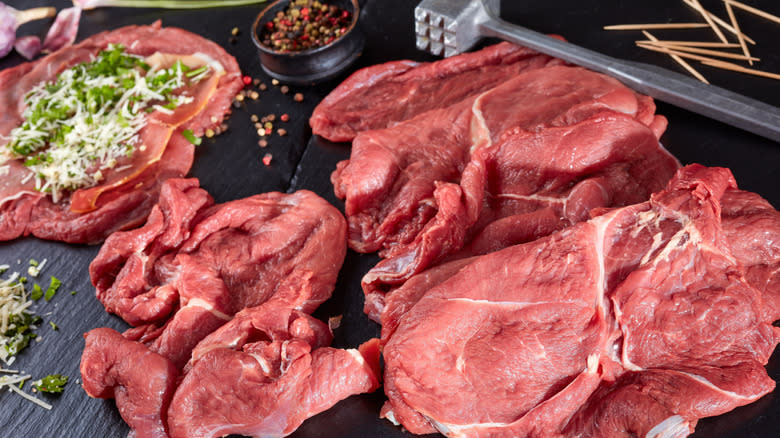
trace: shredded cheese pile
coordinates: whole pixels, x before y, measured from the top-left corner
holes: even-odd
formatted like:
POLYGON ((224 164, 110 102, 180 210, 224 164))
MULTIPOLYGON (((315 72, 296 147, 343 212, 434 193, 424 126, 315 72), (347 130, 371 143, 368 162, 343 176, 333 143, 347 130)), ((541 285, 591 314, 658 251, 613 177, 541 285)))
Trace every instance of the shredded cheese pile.
MULTIPOLYGON (((23 284, 18 281, 20 275, 15 272, 7 279, 0 281, 0 360, 9 365, 13 362, 14 357, 9 354, 6 347, 12 341, 11 337, 6 336, 7 331, 16 328, 12 320, 14 316, 21 316, 25 313, 31 313, 27 310, 33 303, 28 294, 23 284)), ((1 265, 0 271, 4 271, 8 269, 9 265, 1 265)))

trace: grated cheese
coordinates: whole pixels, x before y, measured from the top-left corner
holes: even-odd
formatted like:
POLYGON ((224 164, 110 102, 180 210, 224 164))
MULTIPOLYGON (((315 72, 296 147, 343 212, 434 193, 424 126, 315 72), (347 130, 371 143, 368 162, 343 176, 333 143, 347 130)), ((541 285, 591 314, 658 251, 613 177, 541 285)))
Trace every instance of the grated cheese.
MULTIPOLYGON (((16 327, 12 321, 12 317, 32 313, 27 310, 33 303, 26 290, 23 283, 19 282, 19 272, 14 272, 6 280, 0 280, 0 359, 9 366, 13 361, 13 356, 10 355, 6 347, 12 341, 11 337, 6 336, 6 332, 16 327)), ((9 265, 3 265, 6 270, 9 265)))
MULTIPOLYGON (((178 61, 168 68, 149 67, 140 56, 123 53, 121 46, 109 45, 108 49, 90 62, 79 64, 63 71, 55 82, 38 84, 25 97, 24 123, 11 131, 8 143, 0 147, 0 164, 11 159, 25 159, 25 165, 31 172, 24 177, 23 183, 34 177, 36 190, 51 194, 54 202, 58 202, 64 191, 97 185, 102 179, 105 171, 116 166, 118 160, 131 157, 139 140, 139 134, 147 120, 146 109, 150 108, 170 115, 175 107, 193 101, 192 97, 173 93, 189 81, 194 83, 206 76, 203 72, 192 78, 187 78, 188 68, 178 61), (135 68, 117 69, 121 74, 102 74, 89 69, 117 54, 117 49, 122 56, 135 61, 135 68)), ((213 69, 207 61, 205 72, 213 69)))

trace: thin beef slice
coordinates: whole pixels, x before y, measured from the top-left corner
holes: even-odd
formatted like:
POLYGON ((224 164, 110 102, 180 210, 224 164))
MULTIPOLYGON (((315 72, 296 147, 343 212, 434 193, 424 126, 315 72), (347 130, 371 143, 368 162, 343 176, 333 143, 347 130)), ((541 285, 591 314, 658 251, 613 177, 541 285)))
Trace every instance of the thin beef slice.
POLYGON ((255 307, 246 309, 199 344, 189 365, 187 373, 176 391, 168 413, 171 437, 217 437, 232 434, 269 437, 282 437, 290 434, 306 419, 329 408, 337 402, 351 395, 374 391, 379 385, 379 357, 378 340, 374 339, 357 349, 344 350, 328 347, 332 336, 326 324, 304 313, 292 310, 283 303, 274 300, 255 307))
MULTIPOLYGON (((375 321, 381 312, 386 291, 408 280, 411 276, 444 259, 482 254, 514 244, 531 241, 555 231, 587 219, 592 208, 628 205, 646 200, 653 191, 661 190, 678 166, 677 160, 661 147, 652 131, 629 116, 620 113, 606 112, 569 125, 530 132, 518 129, 507 131, 495 144, 474 150, 458 184, 437 181, 431 198, 423 204, 432 210, 432 217, 408 244, 395 246, 392 250, 380 253, 384 258, 363 277, 363 288, 366 295, 365 310, 375 321)), ((405 203, 410 196, 400 196, 405 203)))
MULTIPOLYGON (((138 436, 168 436, 159 432, 166 428, 168 404, 191 353, 201 340, 229 321, 241 310, 272 301, 276 304, 268 311, 299 316, 312 311, 330 296, 346 252, 346 223, 339 211, 314 193, 301 191, 292 194, 268 193, 216 205, 208 194, 197 186, 197 180, 171 179, 164 184, 160 199, 143 228, 111 234, 89 269, 99 298, 110 312, 116 313, 135 326, 121 335, 110 329, 96 329, 87 333, 81 368, 88 393, 95 397, 116 397, 120 413, 138 436), (128 365, 145 359, 151 363, 148 371, 128 365), (155 374, 155 379, 144 382, 147 372, 155 374)), ((292 324, 291 330, 302 329, 301 324, 292 324)), ((313 332, 324 339, 320 328, 313 332)), ((319 340, 314 346, 324 346, 319 340)))
POLYGON ((506 81, 520 72, 564 63, 559 60, 507 42, 503 42, 475 52, 462 54, 430 63, 420 63, 406 60, 389 62, 364 68, 353 74, 332 91, 314 110, 310 122, 314 134, 322 136, 332 141, 351 141, 359 132, 385 128, 430 110, 449 107, 468 97, 482 93, 506 81))
POLYGON ((753 401, 773 390, 775 385, 763 368, 780 338, 780 329, 773 327, 762 292, 748 282, 721 225, 721 197, 737 188, 729 171, 693 165, 680 170, 667 187, 647 202, 613 210, 538 240, 497 251, 449 267, 419 284, 430 283, 430 289, 406 294, 411 302, 404 303, 400 295, 388 302, 407 307, 406 313, 384 309, 395 329, 383 333, 387 401, 382 415, 416 433, 441 432, 448 436, 566 436, 581 432, 588 436, 644 436, 649 430, 683 437, 692 431, 698 418, 720 414, 753 401))

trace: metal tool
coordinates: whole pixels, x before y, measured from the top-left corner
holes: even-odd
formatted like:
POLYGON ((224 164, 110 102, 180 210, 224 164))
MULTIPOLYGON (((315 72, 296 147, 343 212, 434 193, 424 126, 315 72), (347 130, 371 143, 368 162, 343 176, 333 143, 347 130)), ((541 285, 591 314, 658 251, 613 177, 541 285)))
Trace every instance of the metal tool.
POLYGON ((775 141, 780 143, 780 108, 761 102, 715 86, 705 84, 681 74, 651 65, 616 59, 542 34, 498 19, 500 0, 422 0, 415 9, 415 24, 418 48, 439 55, 449 56, 468 50, 483 37, 496 37, 528 47, 537 51, 616 78, 632 89, 660 100, 703 115, 775 141))

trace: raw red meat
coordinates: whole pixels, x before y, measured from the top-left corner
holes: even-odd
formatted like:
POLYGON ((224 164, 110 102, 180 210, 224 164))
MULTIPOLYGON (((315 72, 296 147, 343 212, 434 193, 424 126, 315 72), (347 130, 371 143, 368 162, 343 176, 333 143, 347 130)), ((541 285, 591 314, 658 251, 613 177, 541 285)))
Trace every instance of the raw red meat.
POLYGON ((230 322, 202 341, 195 351, 187 373, 176 392, 169 411, 170 437, 217 437, 232 434, 268 437, 282 437, 290 434, 307 418, 325 410, 350 395, 374 391, 379 385, 379 357, 378 340, 374 339, 357 350, 328 348, 332 336, 327 325, 303 313, 290 310, 288 306, 274 301, 241 312, 230 322))
MULTIPOLYGON (((170 179, 163 184, 158 205, 153 208, 145 225, 137 229, 112 233, 89 268, 98 297, 109 312, 116 313, 136 327, 121 335, 107 328, 89 331, 81 367, 88 394, 97 397, 116 397, 121 414, 138 436, 166 436, 159 431, 166 427, 168 407, 181 371, 209 374, 210 356, 240 354, 230 348, 257 348, 266 335, 275 342, 268 358, 297 364, 295 370, 270 377, 295 381, 316 391, 321 400, 312 399, 289 416, 288 433, 307 417, 352 394, 377 388, 374 360, 357 368, 359 354, 325 348, 332 336, 326 326, 307 315, 330 296, 346 252, 346 221, 337 209, 310 191, 299 191, 293 194, 269 193, 216 205, 194 179, 170 179), (328 392, 318 390, 325 382, 306 375, 334 374, 334 364, 344 365, 338 372, 354 373, 354 380, 328 392), (138 360, 150 360, 150 371, 128 366, 138 360), (156 378, 141 385, 139 380, 153 369, 156 378), (225 336, 235 336, 230 342, 222 342, 225 336)), ((287 415, 282 402, 277 406, 265 405, 267 416, 287 415)), ((283 384, 275 386, 268 380, 268 386, 259 386, 253 390, 285 393, 283 384)), ((181 401, 197 397, 190 383, 181 401)), ((224 369, 224 377, 237 370, 224 369)), ((297 389, 289 397, 301 396, 297 389)))
POLYGON ((475 52, 467 53, 431 63, 419 63, 411 61, 395 61, 364 68, 355 73, 333 90, 315 109, 310 120, 313 133, 334 141, 351 141, 359 132, 389 127, 397 123, 429 110, 449 107, 468 97, 484 92, 506 81, 520 72, 564 63, 559 60, 507 42, 503 42, 475 52))
POLYGON ((106 241, 90 267, 90 275, 99 299, 109 312, 117 314, 132 325, 155 324, 135 332, 157 352, 170 359, 180 368, 187 362, 192 348, 204 337, 226 322, 241 309, 258 305, 272 298, 283 301, 290 307, 309 313, 329 297, 345 255, 345 220, 337 209, 312 192, 300 191, 293 194, 269 193, 216 205, 205 191, 197 187, 197 180, 171 179, 164 184, 159 203, 152 211, 146 224, 135 230, 114 233, 106 241))
POLYGON ((110 44, 123 44, 127 53, 147 56, 160 52, 177 55, 203 54, 221 65, 225 71, 218 76, 213 75, 197 87, 194 103, 177 108, 176 120, 161 114, 151 113, 149 125, 142 133, 148 146, 146 150, 135 154, 132 169, 107 173, 104 184, 91 189, 76 190, 72 196, 57 203, 35 190, 30 182, 24 184, 19 180, 30 172, 16 161, 10 162, 0 183, 0 241, 31 235, 46 239, 78 243, 99 243, 114 231, 132 227, 142 223, 158 197, 163 180, 186 175, 192 165, 194 148, 180 133, 186 128, 201 136, 205 129, 219 124, 229 111, 232 98, 243 85, 237 62, 218 45, 192 33, 176 28, 162 28, 159 21, 149 26, 129 26, 92 36, 78 44, 64 48, 34 62, 26 63, 0 72, 0 106, 7 110, 0 113, 0 135, 6 135, 23 121, 24 95, 38 83, 54 80, 61 71, 77 63, 86 61, 110 44))
POLYGON ((391 251, 394 246, 410 243, 437 209, 432 201, 436 182, 459 182, 473 151, 499 143, 508 135, 517 135, 524 131, 535 133, 546 127, 565 127, 602 114, 623 113, 653 128, 657 138, 665 129, 665 118, 655 115, 653 99, 635 93, 612 78, 575 67, 554 66, 522 72, 502 85, 476 96, 469 97, 447 108, 432 110, 390 128, 364 132, 355 138, 350 159, 340 163, 331 177, 336 195, 345 199, 345 209, 350 226, 349 237, 350 247, 360 252, 391 251))
POLYGON ((694 165, 681 169, 664 190, 654 194, 648 202, 602 211, 600 215, 534 241, 484 255, 445 264, 411 279, 389 297, 382 317, 387 403, 382 414, 415 433, 441 432, 449 436, 647 436, 685 436, 693 430, 699 417, 718 415, 758 399, 776 387, 763 367, 780 339, 780 328, 773 327, 770 300, 778 291, 756 289, 742 260, 759 260, 775 243, 749 239, 754 244, 738 247, 727 237, 736 230, 760 234, 761 225, 780 230, 780 217, 759 197, 738 191, 728 170, 694 165))
MULTIPOLYGON (((383 305, 383 295, 388 288, 402 283, 415 274, 447 257, 481 254, 518 243, 530 241, 588 218, 589 211, 594 208, 628 205, 646 200, 653 191, 662 189, 679 164, 661 145, 652 131, 629 116, 613 112, 608 112, 560 127, 550 127, 532 132, 521 130, 508 131, 495 144, 475 149, 463 170, 458 184, 427 178, 431 173, 421 173, 418 179, 436 188, 425 199, 404 191, 414 183, 408 183, 395 199, 405 204, 421 199, 418 212, 426 208, 432 216, 411 235, 415 238, 407 243, 400 243, 381 253, 384 259, 363 277, 363 287, 366 294, 366 312, 376 320, 383 305)), ((379 228, 381 235, 402 213, 392 212, 379 228)), ((349 223, 353 224, 378 211, 364 207, 349 223)), ((414 229, 406 222, 404 232, 414 229)), ((349 165, 365 162, 359 158, 349 165)), ((398 176, 394 184, 406 178, 398 176)))
POLYGON ((136 438, 167 436, 167 408, 174 393, 179 372, 171 362, 162 356, 151 351, 145 345, 127 339, 117 332, 108 328, 97 328, 85 334, 85 347, 80 366, 83 387, 86 393, 93 397, 115 399, 121 415, 135 433, 136 438))

